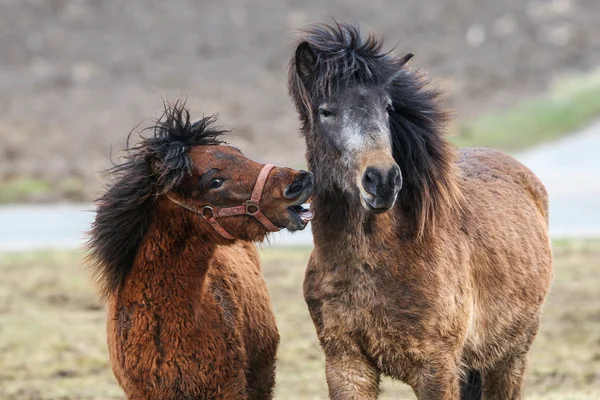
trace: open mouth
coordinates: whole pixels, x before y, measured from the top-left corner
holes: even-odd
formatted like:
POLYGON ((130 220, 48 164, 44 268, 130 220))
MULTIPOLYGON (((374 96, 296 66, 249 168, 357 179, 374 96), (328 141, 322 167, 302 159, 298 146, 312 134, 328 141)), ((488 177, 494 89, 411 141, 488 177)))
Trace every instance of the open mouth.
POLYGON ((313 214, 309 208, 309 204, 304 204, 300 205, 296 205, 288 207, 289 215, 298 222, 299 222, 302 227, 306 226, 313 218, 313 214))

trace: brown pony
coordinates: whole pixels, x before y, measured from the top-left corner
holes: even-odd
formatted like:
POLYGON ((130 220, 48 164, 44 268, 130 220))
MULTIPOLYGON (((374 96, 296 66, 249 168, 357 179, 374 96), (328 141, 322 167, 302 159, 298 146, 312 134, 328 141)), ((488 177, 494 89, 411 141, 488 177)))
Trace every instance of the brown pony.
POLYGON ((527 354, 538 330, 541 308, 552 279, 552 260, 548 234, 548 209, 546 189, 532 172, 511 157, 491 149, 454 149, 442 135, 449 116, 439 106, 439 93, 430 87, 423 75, 405 67, 412 54, 400 58, 381 51, 381 41, 371 36, 364 40, 356 27, 337 24, 314 26, 304 31, 290 64, 289 89, 301 119, 310 170, 315 174, 314 219, 312 226, 315 248, 311 255, 304 284, 304 294, 326 358, 326 375, 331 399, 376 399, 381 373, 409 384, 419 399, 520 399, 527 354))
POLYGON ((126 161, 112 169, 118 175, 114 185, 98 201, 97 215, 91 229, 90 250, 95 263, 95 273, 108 304, 108 344, 113 371, 129 399, 268 399, 272 397, 275 374, 275 359, 279 338, 266 286, 262 278, 257 250, 252 241, 262 241, 269 231, 284 227, 291 230, 303 229, 311 215, 299 206, 312 194, 312 173, 262 165, 246 158, 235 148, 223 145, 220 138, 223 131, 212 128, 213 118, 206 118, 191 124, 188 112, 181 102, 169 107, 152 129, 154 133, 129 150, 126 161))

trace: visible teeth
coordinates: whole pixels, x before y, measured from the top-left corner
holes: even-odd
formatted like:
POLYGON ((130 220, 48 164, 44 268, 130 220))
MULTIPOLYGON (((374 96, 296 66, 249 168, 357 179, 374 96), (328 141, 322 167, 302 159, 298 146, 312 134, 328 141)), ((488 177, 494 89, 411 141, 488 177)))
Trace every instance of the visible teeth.
POLYGON ((313 213, 308 210, 303 210, 303 211, 299 213, 299 216, 302 221, 306 223, 312 220, 313 218, 313 213))
POLYGON ((296 212, 301 221, 305 224, 312 220, 313 218, 313 214, 310 210, 310 204, 308 203, 303 203, 305 204, 291 206, 290 209, 296 212))

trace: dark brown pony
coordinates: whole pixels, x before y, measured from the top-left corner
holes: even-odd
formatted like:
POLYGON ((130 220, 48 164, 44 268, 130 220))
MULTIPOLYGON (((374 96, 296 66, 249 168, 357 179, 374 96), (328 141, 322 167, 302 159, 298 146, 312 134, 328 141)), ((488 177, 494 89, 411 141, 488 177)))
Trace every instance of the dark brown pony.
POLYGON ((96 275, 104 296, 108 301, 108 344, 113 371, 129 399, 268 399, 272 397, 275 375, 275 359, 279 338, 266 286, 262 278, 257 250, 252 241, 263 241, 268 231, 283 227, 292 230, 303 229, 309 216, 300 206, 312 193, 312 174, 285 168, 269 168, 248 159, 235 148, 223 145, 220 138, 223 132, 212 127, 213 118, 206 118, 191 124, 188 112, 181 102, 167 108, 163 116, 152 129, 152 134, 130 149, 125 162, 112 169, 117 175, 115 183, 98 201, 97 215, 91 230, 90 248, 96 275), (260 200, 252 205, 253 191, 258 192, 260 200), (271 222, 276 228, 266 229, 271 222))
POLYGON ((311 255, 304 284, 304 294, 326 358, 326 375, 331 399, 376 399, 381 373, 409 384, 419 399, 520 399, 527 353, 537 333, 541 308, 552 279, 552 257, 549 243, 547 193, 535 174, 511 157, 491 149, 454 149, 442 135, 449 115, 439 106, 439 93, 429 85, 423 75, 404 66, 413 54, 399 57, 381 51, 381 41, 372 36, 364 39, 355 27, 335 23, 330 25, 315 25, 304 31, 290 64, 289 89, 301 119, 310 170, 315 174, 314 219, 312 226, 315 248, 311 255))

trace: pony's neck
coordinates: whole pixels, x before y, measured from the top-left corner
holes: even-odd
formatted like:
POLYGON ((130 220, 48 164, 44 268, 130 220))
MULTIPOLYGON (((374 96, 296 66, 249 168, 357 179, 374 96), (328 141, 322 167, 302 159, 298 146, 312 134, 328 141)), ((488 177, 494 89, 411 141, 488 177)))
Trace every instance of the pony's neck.
POLYGON ((163 308, 168 305, 179 307, 184 304, 193 304, 201 294, 206 275, 211 260, 215 251, 219 245, 215 243, 213 235, 204 224, 196 219, 200 218, 189 211, 175 206, 167 206, 155 211, 147 233, 139 249, 129 278, 125 287, 131 290, 153 306, 163 308))
POLYGON ((371 253, 375 251, 385 251, 389 248, 389 244, 405 239, 410 239, 414 236, 408 224, 408 219, 399 207, 395 207, 385 213, 379 214, 370 213, 365 210, 358 199, 354 199, 351 195, 335 191, 319 191, 313 198, 311 205, 315 217, 311 223, 314 237, 315 247, 327 253, 336 254, 344 253, 355 259, 357 255, 371 253))

